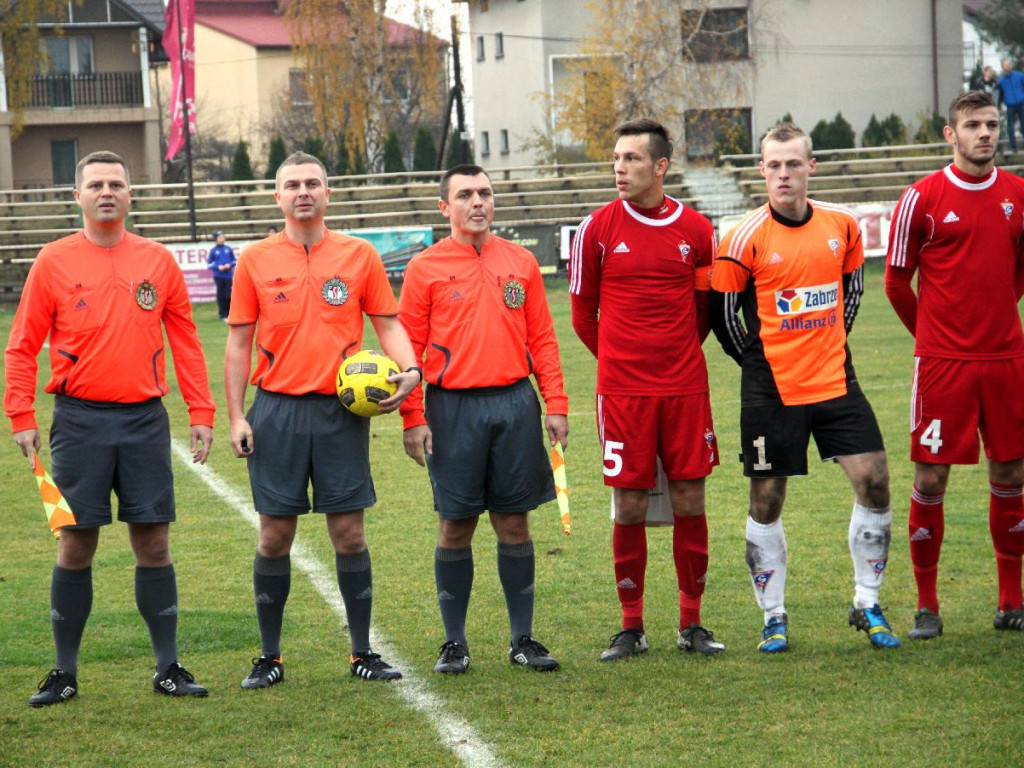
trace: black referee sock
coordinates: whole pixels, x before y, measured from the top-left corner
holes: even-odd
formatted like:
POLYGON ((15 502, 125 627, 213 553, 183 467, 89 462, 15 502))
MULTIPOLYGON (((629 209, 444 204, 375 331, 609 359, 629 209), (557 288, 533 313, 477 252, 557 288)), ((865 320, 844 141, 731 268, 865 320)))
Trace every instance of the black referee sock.
POLYGON ((178 660, 176 643, 177 621, 178 614, 175 570, 173 564, 160 567, 136 567, 135 578, 135 593, 137 608, 148 626, 156 659, 156 670, 162 673, 172 664, 178 660))
POLYGON ((77 663, 82 636, 93 602, 92 566, 78 570, 66 569, 55 565, 53 569, 51 588, 51 621, 56 650, 56 667, 77 676, 77 663))
POLYGON ((519 544, 504 544, 499 542, 497 550, 498 573, 505 597, 509 618, 512 642, 514 645, 523 635, 532 636, 532 625, 534 609, 535 554, 532 540, 519 544))
POLYGON ((284 609, 290 592, 291 569, 290 564, 290 554, 277 557, 265 557, 257 551, 254 561, 253 580, 255 601, 258 624, 261 636, 261 655, 273 659, 281 657, 281 639, 284 609))
POLYGON ((345 605, 353 655, 371 651, 369 636, 372 608, 372 572, 370 555, 368 549, 356 554, 336 554, 336 567, 339 589, 345 605))
POLYGON ((446 642, 456 641, 468 650, 468 645, 465 633, 466 619, 474 576, 474 569, 472 547, 456 550, 437 547, 435 551, 435 579, 441 616, 446 636, 446 642))

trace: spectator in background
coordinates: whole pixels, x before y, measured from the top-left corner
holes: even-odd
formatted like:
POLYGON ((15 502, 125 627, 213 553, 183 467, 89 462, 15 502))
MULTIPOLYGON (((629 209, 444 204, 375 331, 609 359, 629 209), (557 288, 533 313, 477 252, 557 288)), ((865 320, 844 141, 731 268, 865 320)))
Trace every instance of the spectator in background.
POLYGON ((213 272, 219 316, 222 321, 227 322, 230 306, 230 302, 236 258, 233 248, 225 244, 225 235, 218 230, 215 234, 216 244, 208 254, 208 268, 213 272))
POLYGON ((985 66, 980 77, 976 78, 971 84, 971 90, 977 90, 982 91, 991 96, 994 100, 998 98, 999 90, 999 82, 995 70, 992 66, 985 66))
POLYGON ((1003 59, 1002 64, 1003 75, 998 80, 999 92, 999 102, 1005 105, 1006 111, 1007 129, 1010 151, 1017 152, 1015 122, 1024 137, 1024 73, 1013 69, 1009 59, 1003 59))

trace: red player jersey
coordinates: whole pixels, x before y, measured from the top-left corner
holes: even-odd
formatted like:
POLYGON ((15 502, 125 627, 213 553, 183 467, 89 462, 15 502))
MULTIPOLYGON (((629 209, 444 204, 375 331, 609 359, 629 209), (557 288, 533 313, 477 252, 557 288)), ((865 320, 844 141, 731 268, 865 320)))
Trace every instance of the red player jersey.
POLYGON ((716 243, 712 224, 697 212, 668 196, 659 210, 641 210, 620 199, 604 206, 583 220, 573 240, 570 263, 570 286, 573 328, 597 359, 597 393, 635 396, 696 394, 708 391, 707 368, 701 344, 707 333, 707 296, 716 243))
POLYGON ((886 291, 902 321, 916 337, 915 355, 957 359, 999 359, 1024 356, 1024 338, 1017 308, 1019 289, 1014 287, 1024 268, 1024 179, 994 168, 985 178, 970 177, 950 165, 910 186, 902 196, 894 212, 887 258, 886 291), (916 301, 909 283, 915 270, 919 272, 916 301))

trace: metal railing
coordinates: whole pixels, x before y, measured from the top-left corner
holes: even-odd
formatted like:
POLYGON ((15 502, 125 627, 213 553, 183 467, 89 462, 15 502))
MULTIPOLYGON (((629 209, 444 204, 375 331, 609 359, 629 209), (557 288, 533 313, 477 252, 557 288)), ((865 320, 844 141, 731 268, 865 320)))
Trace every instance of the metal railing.
POLYGON ((28 108, 33 109, 49 108, 143 106, 143 81, 141 71, 125 71, 84 74, 61 73, 40 75, 33 78, 28 108))

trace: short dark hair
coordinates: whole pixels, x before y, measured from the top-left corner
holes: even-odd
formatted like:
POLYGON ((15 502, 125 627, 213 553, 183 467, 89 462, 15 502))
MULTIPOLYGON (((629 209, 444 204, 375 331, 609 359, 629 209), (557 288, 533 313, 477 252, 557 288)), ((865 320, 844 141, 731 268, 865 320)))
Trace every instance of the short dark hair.
POLYGON ((772 141, 780 143, 785 143, 798 138, 802 138, 806 146, 808 157, 813 157, 813 144, 811 138, 802 129, 792 122, 780 122, 767 131, 760 143, 760 151, 762 159, 764 155, 764 147, 767 142, 772 141))
POLYGON ((461 164, 448 169, 443 175, 440 182, 440 199, 446 202, 448 201, 448 192, 450 184, 450 179, 454 176, 474 176, 482 174, 486 176, 490 182, 490 176, 483 167, 472 164, 461 164))
POLYGON ((668 131, 661 123, 649 118, 636 118, 621 123, 615 130, 615 136, 616 140, 624 136, 648 135, 649 139, 648 147, 651 158, 655 161, 662 158, 671 160, 673 145, 671 137, 668 131))
POLYGON ((130 173, 126 163, 120 156, 113 152, 109 151, 97 151, 87 155, 79 161, 76 167, 75 178, 75 185, 76 189, 81 187, 83 170, 88 165, 98 163, 120 164, 124 170, 126 179, 130 187, 130 173))
POLYGON ((946 124, 955 129, 959 115, 973 111, 977 109, 988 107, 995 107, 995 103, 991 95, 983 91, 971 90, 959 94, 950 104, 946 124))
POLYGON ((287 166, 313 164, 319 166, 323 175, 326 184, 327 172, 325 165, 320 159, 313 155, 302 151, 297 151, 290 155, 281 163, 276 172, 275 177, 275 187, 279 186, 280 180, 281 169, 287 166))

